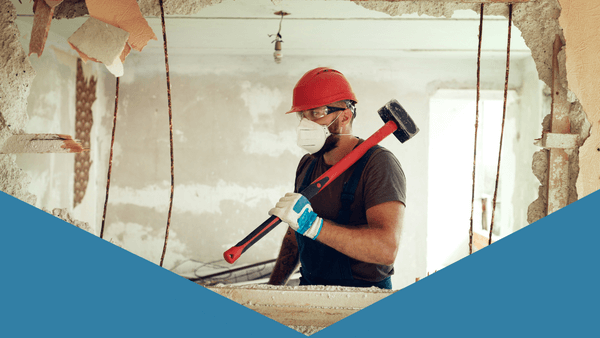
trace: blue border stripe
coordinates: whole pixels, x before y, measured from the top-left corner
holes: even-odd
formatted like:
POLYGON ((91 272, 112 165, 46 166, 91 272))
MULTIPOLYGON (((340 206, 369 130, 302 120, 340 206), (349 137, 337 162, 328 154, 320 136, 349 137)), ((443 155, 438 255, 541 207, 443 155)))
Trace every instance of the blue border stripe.
MULTIPOLYGON (((0 219, 3 239, 0 248, 3 266, 0 288, 0 337, 56 336, 65 337, 165 337, 189 335, 199 336, 304 337, 299 333, 191 282, 12 197, 0 191, 0 219)), ((597 334, 596 323, 599 313, 600 293, 597 288, 600 227, 597 211, 600 204, 600 193, 596 192, 460 261, 313 335, 317 337, 355 337, 415 335, 431 337, 461 336, 472 337, 542 336, 546 337, 589 336, 597 334)))

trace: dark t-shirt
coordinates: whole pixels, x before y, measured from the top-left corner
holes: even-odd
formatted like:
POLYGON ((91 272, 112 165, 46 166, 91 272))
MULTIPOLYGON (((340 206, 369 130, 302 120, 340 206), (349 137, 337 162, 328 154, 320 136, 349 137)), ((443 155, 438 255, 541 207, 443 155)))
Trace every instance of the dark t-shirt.
MULTIPOLYGON (((374 151, 364 169, 355 192, 355 199, 352 205, 348 227, 354 227, 367 224, 366 210, 379 204, 391 201, 399 201, 406 205, 406 186, 404 173, 399 162, 391 152, 383 147, 374 151)), ((313 210, 322 218, 336 221, 341 205, 340 198, 344 182, 348 181, 354 170, 355 165, 353 165, 310 200, 313 210)), ((353 278, 376 282, 380 281, 393 274, 393 266, 380 265, 364 262, 350 258, 351 267, 353 278)), ((301 159, 297 169, 295 187, 297 193, 303 180, 310 163, 314 160, 314 156, 307 154, 301 159)), ((310 180, 312 182, 330 168, 321 155, 318 159, 310 180)))

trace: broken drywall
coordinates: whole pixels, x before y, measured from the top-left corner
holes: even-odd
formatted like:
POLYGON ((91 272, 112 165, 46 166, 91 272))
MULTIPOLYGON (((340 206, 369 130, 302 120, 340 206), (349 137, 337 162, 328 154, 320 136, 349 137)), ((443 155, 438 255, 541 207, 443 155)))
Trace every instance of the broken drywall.
MULTIPOLYGON (((535 62, 539 77, 547 86, 552 86, 552 65, 553 43, 557 34, 564 41, 563 33, 558 20, 561 15, 561 7, 558 0, 541 0, 524 3, 513 4, 512 22, 521 32, 526 44, 530 49, 535 62)), ((358 1, 354 3, 368 9, 383 12, 393 16, 415 13, 422 15, 451 17, 455 10, 461 10, 470 9, 480 14, 480 4, 420 2, 374 2, 358 1)), ((579 134, 579 144, 583 144, 589 136, 589 123, 585 113, 573 92, 568 89, 565 50, 559 54, 559 68, 561 69, 559 81, 562 90, 566 91, 571 103, 567 108, 571 124, 571 133, 579 134)), ((570 178, 568 204, 577 200, 577 189, 576 184, 579 171, 579 149, 573 149, 568 152, 569 156, 570 178)), ((546 216, 547 194, 539 194, 538 199, 531 204, 528 213, 528 220, 536 220, 546 216)), ((484 9, 484 15, 498 15, 508 17, 509 13, 507 4, 485 4, 484 9)), ((540 180, 543 188, 547 182, 547 172, 536 172, 540 161, 548 161, 547 157, 543 158, 544 151, 540 151, 534 157, 532 166, 535 174, 540 180)), ((598 48, 590 48, 590 53, 597 53, 598 48)), ((589 16, 591 21, 593 16, 589 16)))
MULTIPOLYGON (((0 90, 0 148, 4 145, 8 138, 14 134, 21 132, 27 122, 27 99, 35 73, 19 40, 19 32, 15 24, 16 10, 13 4, 8 0, 0 0, 0 41, 2 41, 2 48, 0 48, 0 90)), ((30 179, 15 163, 15 155, 0 155, 0 190, 5 192, 30 204, 34 204, 36 197, 28 191, 30 179)))
POLYGON ((103 63, 112 74, 118 77, 122 76, 124 72, 121 56, 124 50, 130 35, 127 31, 102 21, 91 16, 68 38, 68 42, 72 48, 76 50, 81 57, 85 61, 91 60, 103 63))

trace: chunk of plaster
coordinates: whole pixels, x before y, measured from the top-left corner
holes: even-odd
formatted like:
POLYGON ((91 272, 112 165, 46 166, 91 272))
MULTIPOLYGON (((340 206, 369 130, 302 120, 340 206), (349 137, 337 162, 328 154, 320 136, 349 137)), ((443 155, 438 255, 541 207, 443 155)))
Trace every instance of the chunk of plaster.
POLYGON ((101 21, 95 18, 91 17, 68 38, 69 43, 81 56, 84 61, 91 60, 103 63, 111 73, 118 77, 123 75, 123 68, 121 60, 121 56, 124 50, 129 37, 129 33, 119 28, 101 21))
POLYGON ((140 51, 145 47, 150 39, 158 40, 156 36, 141 13, 138 4, 135 0, 85 0, 90 16, 120 28, 130 33, 128 43, 133 48, 140 51))
POLYGON ((29 56, 35 52, 40 57, 43 51, 51 23, 54 8, 49 6, 44 0, 34 0, 33 11, 35 12, 29 47, 29 56))

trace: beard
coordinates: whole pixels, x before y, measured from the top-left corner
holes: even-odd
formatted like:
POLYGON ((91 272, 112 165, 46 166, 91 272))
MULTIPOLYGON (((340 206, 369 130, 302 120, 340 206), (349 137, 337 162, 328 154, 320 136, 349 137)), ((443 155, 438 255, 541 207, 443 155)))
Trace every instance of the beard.
POLYGON ((318 151, 312 154, 313 156, 318 157, 322 156, 326 153, 336 148, 337 147, 340 140, 340 136, 336 134, 334 134, 334 130, 336 133, 339 128, 339 120, 336 120, 329 128, 330 133, 331 133, 326 140, 325 143, 322 148, 318 151))

